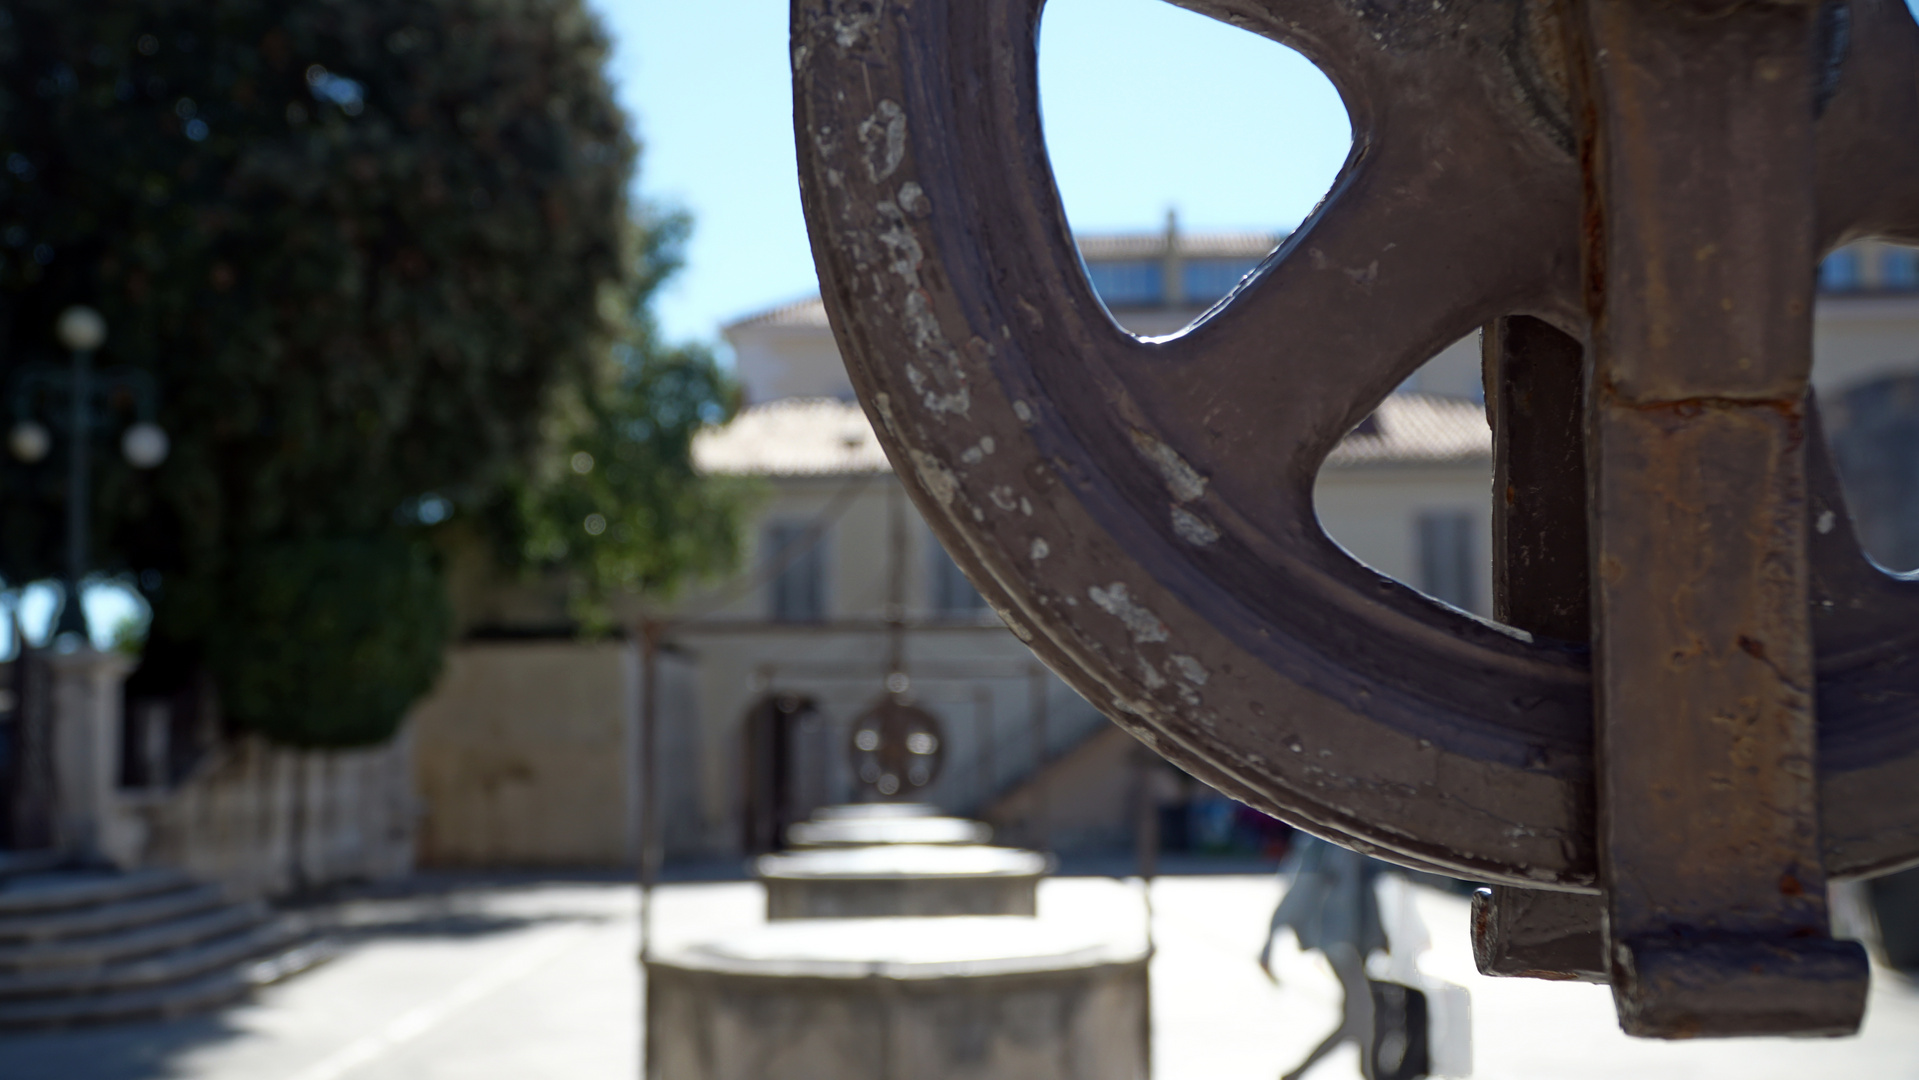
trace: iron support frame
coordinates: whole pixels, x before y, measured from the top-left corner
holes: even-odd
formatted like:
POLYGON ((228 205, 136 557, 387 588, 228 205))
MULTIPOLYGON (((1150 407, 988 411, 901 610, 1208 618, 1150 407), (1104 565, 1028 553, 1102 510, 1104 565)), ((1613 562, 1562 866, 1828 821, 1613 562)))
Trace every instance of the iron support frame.
POLYGON ((1810 3, 1482 0, 1384 7, 1331 0, 1179 0, 1183 6, 1300 49, 1334 81, 1353 121, 1354 151, 1323 205, 1221 304, 1182 334, 1142 340, 1118 328, 1088 284, 1053 184, 1038 120, 1037 31, 1043 0, 793 0, 795 112, 802 190, 827 309, 857 392, 910 495, 961 567, 1022 641, 1106 715, 1194 776, 1300 828, 1387 859, 1501 886, 1481 906, 1493 965, 1612 981, 1624 1027, 1638 1035, 1833 1034, 1856 1026, 1865 983, 1860 949, 1825 937, 1824 883, 1919 863, 1919 582, 1881 573, 1858 550, 1807 392, 1813 268, 1821 252, 1858 237, 1919 243, 1919 27, 1901 0, 1810 3), (1449 343, 1488 323, 1506 508, 1498 511, 1502 623, 1472 620, 1360 565, 1323 534, 1312 490, 1327 454, 1399 384, 1449 343), (1571 927, 1603 907, 1605 947, 1571 927), (1551 939, 1567 948, 1529 968, 1525 952, 1551 939))

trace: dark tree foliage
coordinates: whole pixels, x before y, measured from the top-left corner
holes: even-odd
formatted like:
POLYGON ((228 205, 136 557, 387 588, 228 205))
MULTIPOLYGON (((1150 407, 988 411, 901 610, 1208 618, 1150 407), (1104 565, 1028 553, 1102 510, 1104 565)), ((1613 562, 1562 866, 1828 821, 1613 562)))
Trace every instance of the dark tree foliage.
MULTIPOLYGON (((96 447, 96 568, 139 576, 156 608, 143 677, 164 678, 202 664, 218 676, 228 717, 296 745, 345 745, 382 739, 435 674, 447 631, 445 601, 420 508, 496 505, 504 489, 533 510, 562 496, 547 493, 556 392, 590 414, 613 385, 612 415, 647 414, 632 400, 675 369, 637 362, 610 383, 608 347, 633 337, 634 304, 650 287, 625 204, 635 150, 602 72, 608 43, 579 0, 6 0, 0 3, 0 378, 31 362, 63 362, 51 338, 57 312, 87 302, 105 314, 111 335, 97 362, 151 372, 175 449, 164 467, 142 474, 118 460, 114 423, 96 447)), ((16 583, 60 572, 65 466, 57 451, 40 464, 0 466, 0 577, 16 583)), ((664 520, 629 526, 653 540, 675 534, 664 520)), ((560 425, 565 438, 591 438, 592 423, 560 425)), ((682 370, 711 372, 696 356, 682 370)))
POLYGON ((438 669, 450 619, 443 581, 422 547, 397 537, 354 540, 311 540, 249 548, 235 562, 219 619, 211 623, 209 656, 226 709, 269 738, 294 745, 344 747, 380 742, 392 733, 394 722, 424 689, 419 676, 438 669))
POLYGON ((676 269, 688 222, 678 215, 650 220, 642 233, 642 253, 626 308, 636 314, 610 352, 610 364, 584 395, 554 417, 555 449, 544 472, 526 475, 506 486, 487 514, 493 558, 503 567, 534 575, 561 571, 571 586, 572 614, 589 634, 609 629, 615 617, 613 601, 621 595, 664 601, 688 578, 711 577, 735 569, 742 546, 739 527, 745 510, 760 492, 754 483, 738 478, 697 476, 692 458, 693 438, 701 428, 729 420, 739 407, 739 390, 702 346, 664 346, 647 312, 651 295, 676 269))

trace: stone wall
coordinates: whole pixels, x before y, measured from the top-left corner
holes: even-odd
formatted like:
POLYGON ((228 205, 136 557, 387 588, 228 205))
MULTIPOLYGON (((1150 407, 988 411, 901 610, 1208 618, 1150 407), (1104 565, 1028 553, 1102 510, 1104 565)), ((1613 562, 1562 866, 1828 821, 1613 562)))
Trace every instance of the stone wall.
MULTIPOLYGON (((140 747, 129 747, 123 682, 132 661, 115 653, 80 649, 32 652, 30 666, 45 670, 44 686, 33 694, 48 708, 45 761, 34 770, 48 774, 35 792, 12 791, 10 843, 24 850, 50 846, 75 858, 129 869, 155 866, 181 869, 205 881, 223 883, 235 899, 280 896, 334 884, 392 878, 411 872, 419 803, 413 792, 412 747, 407 733, 379 747, 336 753, 275 748, 255 736, 220 737, 217 714, 206 719, 209 741, 181 771, 128 769, 130 754, 138 758, 140 747), (22 830, 22 802, 36 803, 24 817, 43 818, 45 827, 22 830)), ((18 788, 22 776, 15 774, 4 787, 18 788)))
MULTIPOLYGON (((413 713, 417 784, 424 806, 420 852, 422 865, 446 867, 622 866, 634 863, 638 795, 636 742, 640 687, 640 651, 629 642, 557 640, 471 642, 452 648, 439 686, 413 713)), ((661 757, 663 839, 669 855, 684 854, 699 845, 698 734, 691 667, 680 654, 661 653, 658 740, 661 757)))
POLYGON ((253 737, 219 747, 186 781, 170 791, 121 791, 117 800, 125 851, 115 853, 123 864, 177 867, 205 880, 222 882, 237 897, 277 896, 332 884, 398 877, 412 870, 418 805, 412 790, 412 747, 405 732, 387 745, 362 751, 310 752, 274 748, 253 737))

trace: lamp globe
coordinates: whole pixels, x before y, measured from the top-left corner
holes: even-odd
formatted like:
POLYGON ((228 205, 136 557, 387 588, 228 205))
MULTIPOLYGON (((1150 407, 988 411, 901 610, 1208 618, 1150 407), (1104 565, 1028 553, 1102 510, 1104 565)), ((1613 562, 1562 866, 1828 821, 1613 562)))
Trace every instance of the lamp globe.
POLYGON ((106 340, 107 328, 104 318, 92 308, 82 305, 76 305, 63 310, 56 324, 56 334, 61 344, 68 349, 78 351, 91 351, 99 348, 106 340))
POLYGON ((9 433, 8 442, 9 450, 20 461, 28 463, 38 462, 46 456, 51 447, 51 436, 47 428, 36 422, 27 419, 16 424, 9 433))
POLYGON ((170 449, 170 441, 166 433, 158 425, 148 422, 140 422, 129 427, 122 436, 121 445, 123 455, 128 462, 136 468, 149 469, 161 464, 166 458, 170 449))

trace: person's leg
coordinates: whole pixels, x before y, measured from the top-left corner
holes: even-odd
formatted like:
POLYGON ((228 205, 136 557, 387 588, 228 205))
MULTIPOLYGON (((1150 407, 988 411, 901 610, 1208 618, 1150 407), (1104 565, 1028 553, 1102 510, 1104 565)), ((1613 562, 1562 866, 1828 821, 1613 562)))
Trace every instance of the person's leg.
POLYGON ((1347 1040, 1346 1027, 1342 1024, 1313 1050, 1303 1062, 1290 1072, 1283 1075, 1282 1080, 1298 1080, 1315 1064, 1328 1053, 1347 1040))
POLYGON ((1365 976, 1364 963, 1353 946, 1342 943, 1327 947, 1324 951, 1340 982, 1343 992, 1342 1019, 1336 1030, 1317 1046, 1299 1066, 1283 1076, 1281 1080, 1299 1080, 1309 1069, 1343 1042, 1352 1041, 1359 1047, 1363 1080, 1373 1080, 1372 1043, 1375 1021, 1371 990, 1365 976))
POLYGON ((1327 954, 1344 991, 1343 1018, 1342 1027, 1346 1036, 1359 1047, 1363 1080, 1374 1080, 1373 1044, 1376 1026, 1375 1007, 1370 985, 1366 977, 1364 961, 1353 946, 1342 944, 1328 949, 1327 954))

